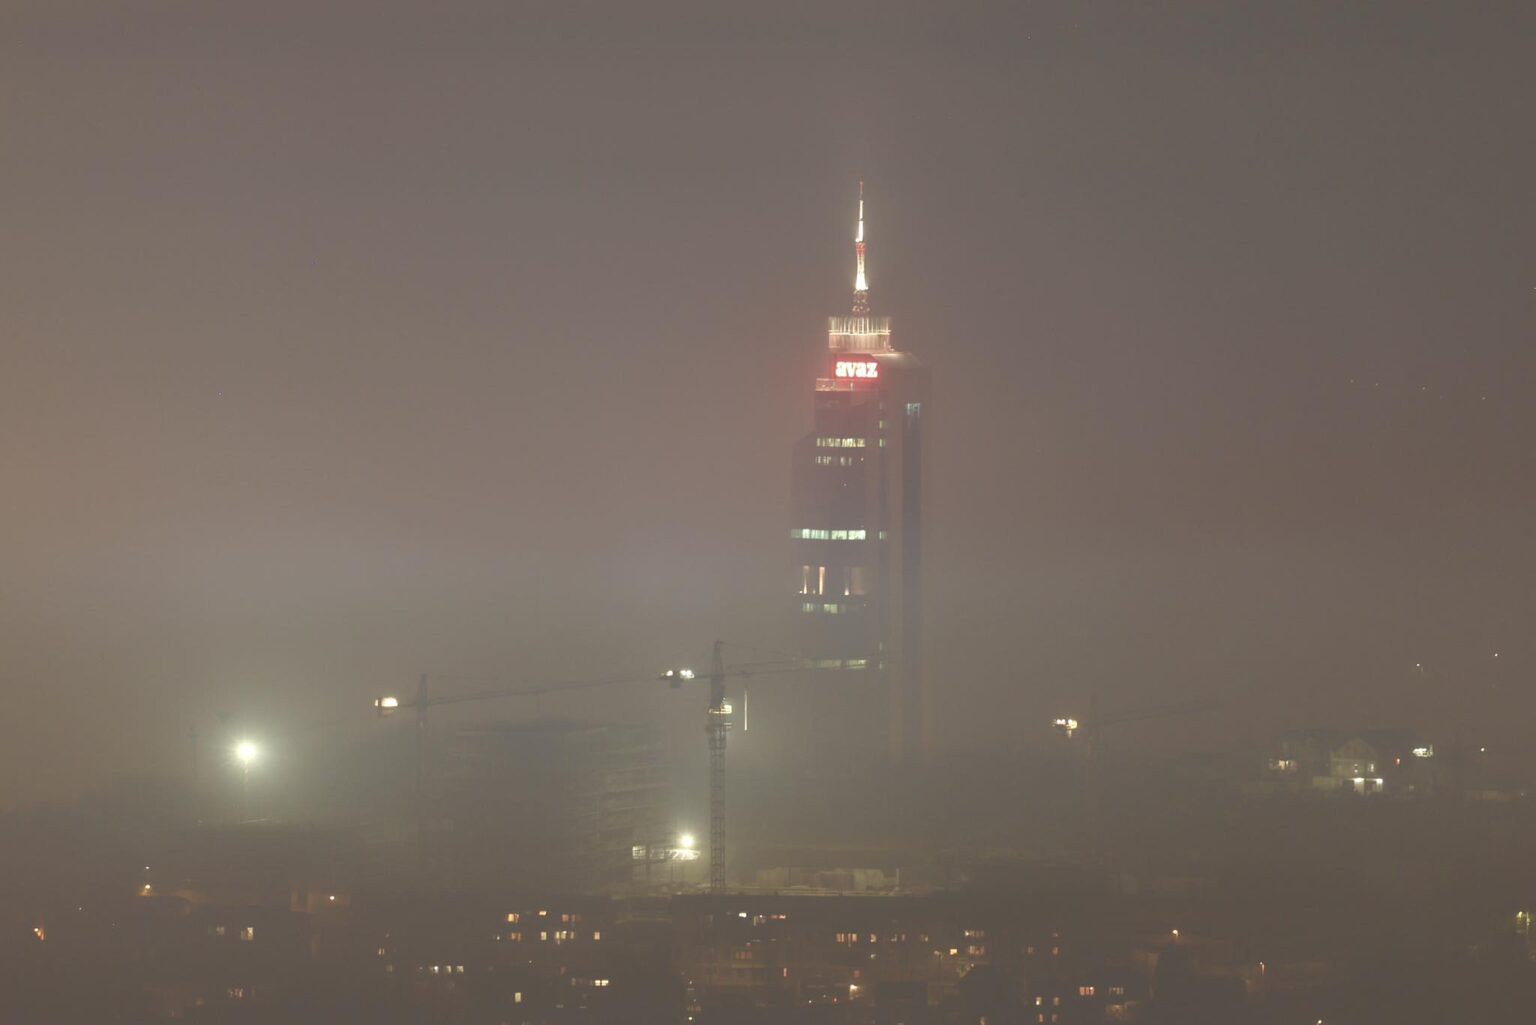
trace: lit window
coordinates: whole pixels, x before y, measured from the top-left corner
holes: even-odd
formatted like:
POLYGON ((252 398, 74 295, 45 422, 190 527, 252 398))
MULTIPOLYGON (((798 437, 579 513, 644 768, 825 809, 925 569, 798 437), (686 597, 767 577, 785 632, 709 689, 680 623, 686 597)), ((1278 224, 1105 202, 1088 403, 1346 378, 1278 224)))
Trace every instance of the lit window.
POLYGON ((541 942, 547 942, 549 937, 548 931, 541 931, 539 935, 541 942))
POLYGON ((822 614, 840 614, 853 612, 862 606, 846 603, 832 603, 802 602, 801 608, 803 612, 822 614))
POLYGON ((816 446, 822 448, 866 448, 866 438, 849 438, 817 437, 816 446))
POLYGON ((594 931, 592 937, 594 941, 601 941, 602 937, 601 931, 594 931))
POLYGON ((514 924, 520 922, 520 915, 516 912, 507 913, 506 920, 509 924, 514 924))
POLYGON ((796 528, 791 531, 792 539, 813 540, 867 540, 867 530, 862 528, 838 529, 806 528, 796 528))
POLYGON ((240 938, 243 941, 252 941, 254 938, 254 926, 246 926, 241 929, 240 938))
POLYGON ((523 1002, 523 994, 520 990, 513 993, 513 1004, 519 1004, 523 1002))
POLYGON ((1079 986, 1079 995, 1083 997, 1091 997, 1095 995, 1095 987, 1090 985, 1079 986))

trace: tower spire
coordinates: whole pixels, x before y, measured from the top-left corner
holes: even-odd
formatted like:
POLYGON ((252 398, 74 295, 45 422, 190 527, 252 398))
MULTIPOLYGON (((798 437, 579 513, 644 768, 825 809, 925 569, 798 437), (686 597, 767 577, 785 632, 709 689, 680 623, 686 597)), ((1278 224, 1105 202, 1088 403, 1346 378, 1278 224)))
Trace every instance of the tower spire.
POLYGON ((867 279, 865 269, 865 253, 863 181, 859 182, 858 216, 855 239, 856 271, 852 312, 856 315, 868 314, 870 310, 867 279))

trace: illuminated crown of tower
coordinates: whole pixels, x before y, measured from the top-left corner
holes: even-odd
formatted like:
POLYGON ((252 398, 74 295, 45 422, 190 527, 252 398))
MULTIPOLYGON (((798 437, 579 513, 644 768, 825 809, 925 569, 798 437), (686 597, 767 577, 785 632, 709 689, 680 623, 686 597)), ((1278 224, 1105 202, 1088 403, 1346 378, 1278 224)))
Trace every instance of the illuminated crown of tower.
POLYGON ((863 183, 861 180, 859 187, 858 215, 855 239, 856 267, 852 313, 856 315, 866 315, 870 313, 869 292, 865 268, 865 252, 863 183))
POLYGON ((841 352, 892 352, 890 318, 872 316, 869 298, 869 292, 865 269, 865 244, 863 209, 863 183, 860 181, 858 215, 855 238, 856 269, 852 315, 829 317, 828 349, 841 352))

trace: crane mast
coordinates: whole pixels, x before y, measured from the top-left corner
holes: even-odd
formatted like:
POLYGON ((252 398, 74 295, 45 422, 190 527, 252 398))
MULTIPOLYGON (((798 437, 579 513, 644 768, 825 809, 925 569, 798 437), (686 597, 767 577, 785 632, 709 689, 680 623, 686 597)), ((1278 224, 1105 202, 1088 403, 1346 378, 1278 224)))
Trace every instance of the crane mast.
POLYGON ((721 642, 717 639, 713 645, 710 675, 710 693, 706 721, 709 749, 710 887, 713 892, 723 891, 725 884, 725 844, 726 822, 725 787, 726 749, 732 708, 725 700, 725 672, 721 642))

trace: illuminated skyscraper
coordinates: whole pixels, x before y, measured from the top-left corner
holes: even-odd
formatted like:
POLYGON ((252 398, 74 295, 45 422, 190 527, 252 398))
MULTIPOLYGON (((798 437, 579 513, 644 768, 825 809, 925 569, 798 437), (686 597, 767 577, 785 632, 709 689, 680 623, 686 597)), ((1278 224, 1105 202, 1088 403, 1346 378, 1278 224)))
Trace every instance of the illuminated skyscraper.
POLYGON ((824 743, 843 743, 847 753, 864 758, 883 745, 896 760, 921 757, 931 746, 932 701, 922 660, 923 476, 929 373, 915 357, 892 347, 890 318, 872 314, 865 264, 864 203, 861 184, 855 244, 856 268, 851 315, 830 318, 827 349, 815 387, 812 431, 796 444, 792 476, 794 520, 792 528, 802 651, 813 658, 838 661, 845 669, 816 675, 818 722, 806 724, 811 733, 825 733, 824 743))

